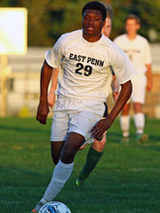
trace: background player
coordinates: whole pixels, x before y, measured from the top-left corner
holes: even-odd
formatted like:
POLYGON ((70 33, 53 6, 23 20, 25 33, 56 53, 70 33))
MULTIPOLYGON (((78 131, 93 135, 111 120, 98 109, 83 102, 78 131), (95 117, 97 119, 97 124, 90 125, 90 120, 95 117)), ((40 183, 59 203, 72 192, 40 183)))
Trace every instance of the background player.
MULTIPOLYGON (((147 40, 143 37, 137 34, 137 32, 140 28, 140 21, 139 17, 136 16, 131 14, 126 18, 125 23, 126 34, 117 37, 114 41, 126 54, 129 58, 138 73, 139 74, 132 79, 133 87, 133 92, 131 98, 131 102, 133 102, 133 108, 135 113, 134 116, 134 120, 136 128, 137 136, 137 140, 141 142, 145 142, 148 138, 147 134, 144 134, 145 117, 143 111, 143 106, 145 99, 145 90, 150 91, 152 88, 152 84, 151 61, 151 57, 149 44, 147 40), (147 73, 147 79, 145 74, 145 73, 147 73)), ((120 124, 122 131, 123 139, 122 137, 122 142, 128 142, 129 140, 129 133, 130 119, 129 112, 130 106, 130 102, 128 102, 123 109, 120 118, 120 124)))
POLYGON ((48 87, 54 68, 59 67, 60 61, 64 71, 64 75, 59 83, 58 92, 58 98, 55 105, 54 113, 51 131, 51 147, 54 151, 53 160, 56 164, 51 181, 43 197, 32 212, 38 212, 41 206, 47 202, 53 200, 63 187, 72 173, 74 157, 79 148, 88 138, 92 136, 99 139, 107 129, 109 129, 115 119, 131 95, 132 89, 131 79, 136 73, 130 62, 116 45, 100 33, 104 25, 106 16, 106 9, 101 3, 94 1, 85 5, 82 10, 83 20, 83 30, 78 30, 62 35, 51 50, 46 53, 46 59, 42 68, 41 74, 40 101, 37 113, 37 119, 40 123, 45 124, 49 110, 47 99, 48 87), (104 119, 100 120, 104 112, 104 105, 110 84, 107 84, 110 73, 109 66, 113 66, 117 80, 121 86, 121 91, 118 99, 110 114, 104 119))

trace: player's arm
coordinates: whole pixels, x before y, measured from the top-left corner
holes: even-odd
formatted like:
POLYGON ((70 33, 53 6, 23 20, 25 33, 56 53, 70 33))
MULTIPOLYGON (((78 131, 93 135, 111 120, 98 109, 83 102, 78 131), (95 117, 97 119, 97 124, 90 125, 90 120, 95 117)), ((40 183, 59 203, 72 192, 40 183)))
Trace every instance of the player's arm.
POLYGON ((37 114, 36 119, 42 124, 46 124, 47 116, 49 112, 49 109, 47 100, 48 88, 51 77, 52 76, 53 68, 49 66, 46 62, 45 60, 41 70, 40 87, 40 99, 37 111, 37 114))
POLYGON ((52 72, 54 72, 59 65, 61 60, 63 56, 63 52, 62 52, 64 41, 63 43, 62 35, 57 41, 51 50, 47 51, 45 57, 46 60, 45 61, 42 67, 41 73, 40 88, 40 101, 37 112, 37 116, 36 117, 39 122, 43 124, 46 124, 47 117, 49 110, 48 99, 47 101, 48 93, 48 87, 52 76, 52 72))
POLYGON ((148 92, 151 91, 153 84, 152 79, 152 75, 151 64, 148 64, 146 65, 147 69, 147 84, 146 88, 148 92))
POLYGON ((55 68, 53 72, 52 71, 51 84, 50 91, 48 95, 48 103, 51 108, 54 106, 55 100, 55 91, 57 88, 57 84, 58 78, 59 68, 55 68))
POLYGON ((123 84, 121 84, 121 91, 117 100, 115 104, 115 105, 110 113, 106 118, 101 120, 93 127, 91 131, 93 136, 97 139, 102 137, 103 132, 104 132, 108 129, 109 129, 113 122, 116 118, 117 116, 123 108, 126 103, 130 97, 132 92, 132 85, 131 80, 130 80, 123 84))

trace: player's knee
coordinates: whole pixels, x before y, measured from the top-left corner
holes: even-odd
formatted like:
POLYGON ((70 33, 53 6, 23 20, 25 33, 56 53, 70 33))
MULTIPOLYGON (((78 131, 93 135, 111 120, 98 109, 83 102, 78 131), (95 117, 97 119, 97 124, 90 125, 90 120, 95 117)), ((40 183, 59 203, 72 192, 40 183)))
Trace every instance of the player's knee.
POLYGON ((106 137, 102 137, 104 138, 100 141, 95 140, 92 146, 95 150, 99 152, 103 152, 104 150, 104 149, 106 142, 106 137))
POLYGON ((129 113, 130 105, 128 104, 126 104, 123 109, 121 113, 122 116, 127 116, 129 113))
POLYGON ((123 116, 127 116, 129 114, 129 110, 125 109, 124 108, 121 114, 123 116))
POLYGON ((133 104, 135 113, 141 113, 143 110, 143 105, 140 103, 135 103, 133 104))
POLYGON ((128 110, 124 111, 126 110, 122 111, 121 115, 124 116, 128 116, 129 115, 129 111, 128 110))
POLYGON ((62 150, 60 158, 62 161, 62 162, 67 163, 72 163, 74 159, 74 157, 77 151, 74 147, 66 147, 62 150))

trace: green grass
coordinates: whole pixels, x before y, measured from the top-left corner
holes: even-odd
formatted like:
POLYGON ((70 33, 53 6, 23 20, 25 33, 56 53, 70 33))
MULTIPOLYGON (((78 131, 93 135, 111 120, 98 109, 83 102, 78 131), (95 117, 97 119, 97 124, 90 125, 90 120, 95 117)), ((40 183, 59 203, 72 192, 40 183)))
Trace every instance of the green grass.
MULTIPOLYGON (((89 146, 83 150, 78 152, 75 161, 74 171, 70 179, 56 199, 63 202, 68 205, 73 213, 160 213, 160 120, 146 120, 146 131, 150 136, 149 142, 142 144, 137 144, 134 135, 135 129, 132 120, 131 129, 131 142, 127 144, 120 144, 119 141, 121 136, 118 119, 109 131, 107 138, 108 141, 106 145, 104 154, 101 160, 89 178, 89 183, 81 187, 75 187, 75 181, 85 161, 89 146)), ((0 213, 27 213, 32 209, 43 194, 45 189, 49 182, 52 174, 53 166, 50 154, 50 145, 49 141, 51 120, 50 118, 46 126, 42 126, 33 118, 24 119, 20 118, 0 118, 0 213)))

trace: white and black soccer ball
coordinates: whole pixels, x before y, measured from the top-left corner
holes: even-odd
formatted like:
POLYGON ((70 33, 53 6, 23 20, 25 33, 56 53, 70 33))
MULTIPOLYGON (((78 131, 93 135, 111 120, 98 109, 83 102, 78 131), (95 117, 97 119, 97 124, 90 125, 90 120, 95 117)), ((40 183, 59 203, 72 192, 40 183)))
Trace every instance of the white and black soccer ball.
POLYGON ((64 204, 60 202, 56 201, 52 201, 50 202, 49 202, 44 205, 43 205, 39 211, 39 213, 71 213, 70 209, 64 204))

